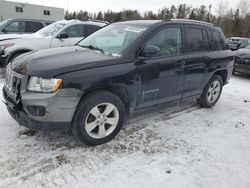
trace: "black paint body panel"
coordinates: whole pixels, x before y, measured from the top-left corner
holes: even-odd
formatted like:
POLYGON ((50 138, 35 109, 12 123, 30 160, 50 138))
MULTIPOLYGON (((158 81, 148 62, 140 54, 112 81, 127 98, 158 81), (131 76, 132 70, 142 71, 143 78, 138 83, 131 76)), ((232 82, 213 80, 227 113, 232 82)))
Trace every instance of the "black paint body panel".
MULTIPOLYGON (((177 103, 183 99, 190 97, 199 97, 210 78, 217 71, 222 71, 226 72, 225 84, 229 79, 232 73, 233 61, 233 55, 231 50, 227 49, 220 51, 215 51, 209 50, 204 52, 186 53, 185 49, 185 45, 182 53, 175 56, 158 57, 145 59, 141 59, 137 56, 149 37, 158 30, 163 27, 177 26, 182 28, 183 34, 185 25, 205 28, 209 31, 211 29, 216 30, 224 36, 221 30, 211 25, 199 23, 190 23, 178 21, 161 22, 159 21, 150 23, 149 29, 146 31, 124 51, 122 57, 114 57, 86 49, 77 46, 51 49, 34 52, 18 57, 12 64, 15 71, 18 72, 25 70, 26 75, 48 78, 59 78, 63 79, 63 88, 75 88, 81 90, 83 94, 97 90, 104 90, 111 87, 121 89, 127 97, 128 101, 128 110, 131 112, 148 107, 163 103, 176 101, 177 103)), ((185 43, 185 36, 183 36, 183 43, 185 43)))

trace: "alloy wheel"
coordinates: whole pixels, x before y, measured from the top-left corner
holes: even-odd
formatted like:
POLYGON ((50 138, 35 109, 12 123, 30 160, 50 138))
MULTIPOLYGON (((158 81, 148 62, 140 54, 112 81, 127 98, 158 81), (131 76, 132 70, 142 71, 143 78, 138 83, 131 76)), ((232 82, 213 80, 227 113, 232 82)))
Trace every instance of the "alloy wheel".
POLYGON ((113 104, 109 103, 104 103, 96 105, 94 108, 92 108, 87 116, 85 123, 85 128, 88 135, 93 138, 97 139, 101 139, 106 137, 112 133, 115 129, 119 121, 119 112, 118 110, 113 104))
POLYGON ((213 103, 217 100, 220 95, 221 87, 221 85, 219 81, 216 80, 212 82, 210 87, 209 87, 207 95, 207 99, 209 103, 213 103))

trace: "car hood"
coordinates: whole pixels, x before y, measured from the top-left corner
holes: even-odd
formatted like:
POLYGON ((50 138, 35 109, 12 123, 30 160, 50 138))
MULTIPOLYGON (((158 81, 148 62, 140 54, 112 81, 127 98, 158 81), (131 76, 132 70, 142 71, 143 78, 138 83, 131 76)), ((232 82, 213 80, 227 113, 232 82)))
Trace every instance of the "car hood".
POLYGON ((235 56, 238 58, 243 59, 250 59, 250 49, 246 48, 242 49, 239 49, 239 50, 235 52, 235 56))
POLYGON ((17 73, 46 78, 51 78, 56 76, 62 74, 79 70, 98 67, 120 62, 119 61, 120 57, 116 57, 108 55, 103 54, 97 51, 91 50, 84 48, 76 46, 69 47, 65 47, 55 48, 37 51, 30 52, 20 56, 15 59, 11 64, 11 68, 17 73))
POLYGON ((27 38, 34 37, 30 34, 1 34, 0 37, 0 41, 12 40, 13 39, 27 38))

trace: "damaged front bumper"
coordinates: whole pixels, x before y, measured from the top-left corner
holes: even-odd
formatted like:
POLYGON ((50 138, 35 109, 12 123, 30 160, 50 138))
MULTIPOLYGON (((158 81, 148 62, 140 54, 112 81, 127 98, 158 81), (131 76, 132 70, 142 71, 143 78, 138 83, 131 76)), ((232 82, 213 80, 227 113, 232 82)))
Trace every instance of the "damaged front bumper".
POLYGON ((3 96, 9 112, 12 117, 22 126, 35 130, 49 131, 62 130, 66 130, 70 129, 72 120, 76 109, 80 99, 82 95, 82 92, 76 89, 60 89, 54 93, 38 93, 30 92, 26 90, 26 86, 28 81, 28 77, 21 75, 21 76, 11 70, 9 65, 6 70, 7 77, 5 78, 8 79, 8 74, 14 74, 18 76, 19 82, 12 78, 10 79, 15 81, 14 85, 11 85, 12 83, 5 84, 3 88, 3 96), (20 85, 17 84, 20 82, 20 85))

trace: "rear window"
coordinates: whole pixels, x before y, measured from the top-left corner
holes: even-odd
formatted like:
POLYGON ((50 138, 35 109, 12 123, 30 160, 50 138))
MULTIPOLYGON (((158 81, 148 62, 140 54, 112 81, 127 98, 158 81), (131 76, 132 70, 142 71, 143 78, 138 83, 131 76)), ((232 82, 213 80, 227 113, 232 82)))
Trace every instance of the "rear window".
POLYGON ((217 51, 226 49, 226 43, 223 36, 222 36, 220 32, 212 30, 211 31, 211 43, 212 49, 213 51, 217 51))
POLYGON ((207 31, 205 29, 199 28, 186 28, 186 33, 187 51, 190 52, 196 52, 205 51, 209 50, 208 38, 207 31))

